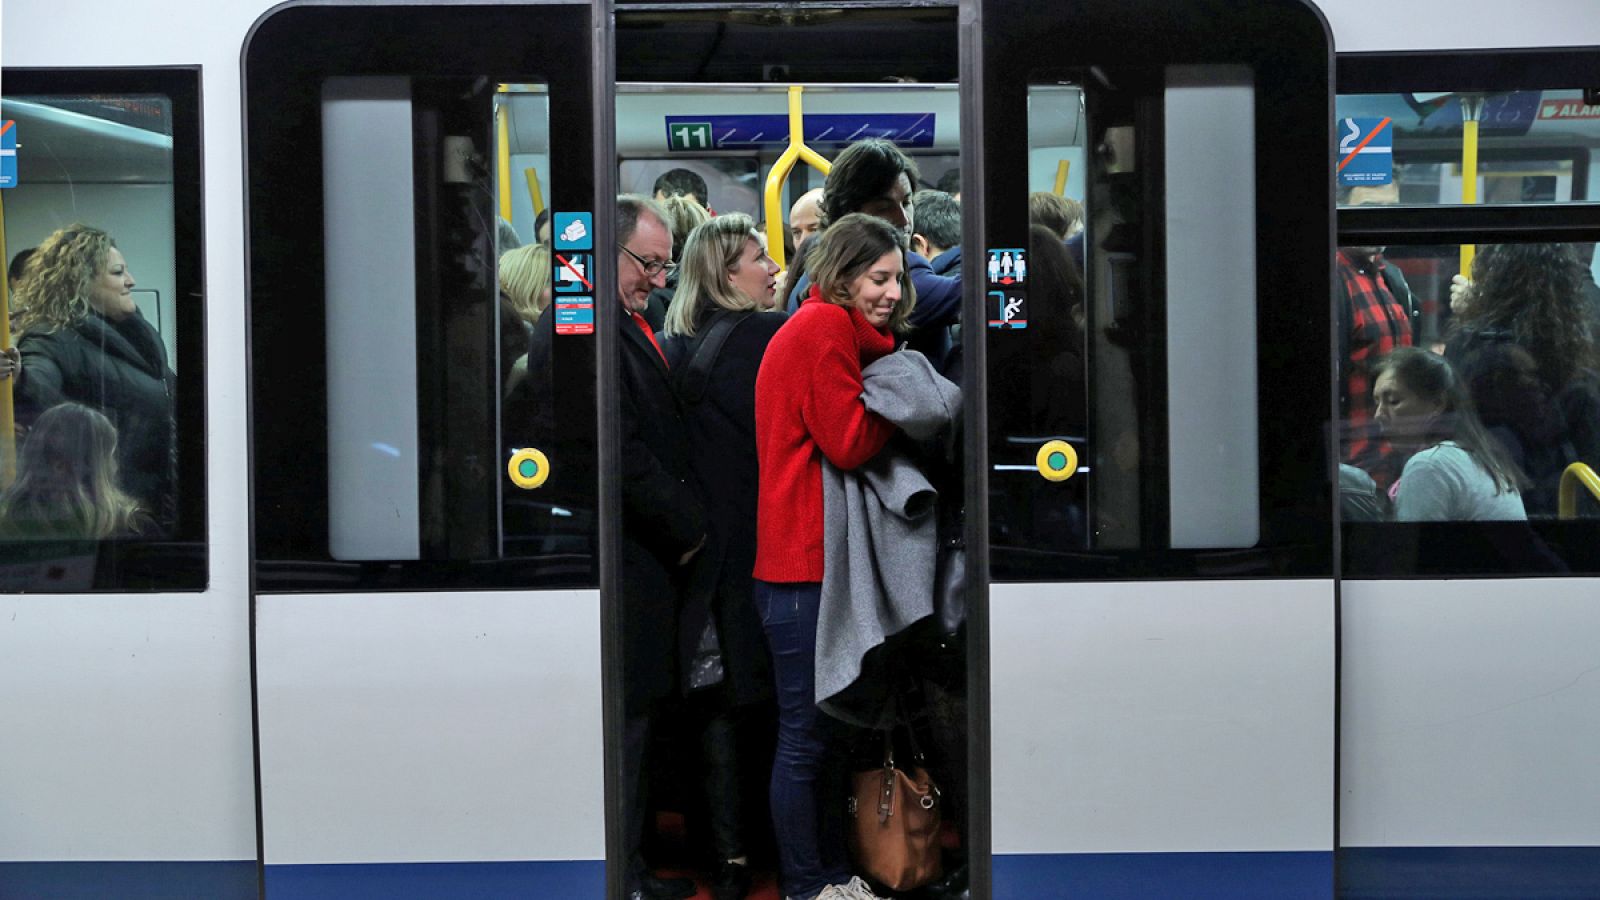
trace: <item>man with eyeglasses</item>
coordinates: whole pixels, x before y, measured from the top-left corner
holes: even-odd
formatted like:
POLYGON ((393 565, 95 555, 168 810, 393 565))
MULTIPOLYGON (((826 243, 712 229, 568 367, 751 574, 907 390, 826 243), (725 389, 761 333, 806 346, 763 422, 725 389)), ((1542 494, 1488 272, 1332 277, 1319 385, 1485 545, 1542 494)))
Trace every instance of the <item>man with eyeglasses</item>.
POLYGON ((705 542, 705 513, 692 481, 685 430, 665 359, 650 327, 642 315, 652 289, 664 285, 672 264, 673 239, 662 210, 651 199, 623 194, 616 203, 617 275, 622 312, 619 351, 623 528, 621 579, 624 695, 624 769, 630 900, 675 900, 693 895, 695 887, 688 879, 657 879, 644 863, 640 848, 646 817, 644 775, 652 725, 664 703, 676 694, 679 602, 692 561, 705 542))

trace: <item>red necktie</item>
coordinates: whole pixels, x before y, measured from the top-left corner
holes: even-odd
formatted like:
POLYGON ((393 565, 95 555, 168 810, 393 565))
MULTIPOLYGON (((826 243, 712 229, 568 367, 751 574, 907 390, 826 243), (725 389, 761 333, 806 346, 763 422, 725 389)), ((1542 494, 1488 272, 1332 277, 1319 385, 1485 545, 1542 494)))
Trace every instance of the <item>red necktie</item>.
POLYGON ((656 338, 648 322, 639 313, 630 311, 630 314, 636 324, 645 335, 658 354, 661 358, 664 365, 668 365, 666 359, 656 338))

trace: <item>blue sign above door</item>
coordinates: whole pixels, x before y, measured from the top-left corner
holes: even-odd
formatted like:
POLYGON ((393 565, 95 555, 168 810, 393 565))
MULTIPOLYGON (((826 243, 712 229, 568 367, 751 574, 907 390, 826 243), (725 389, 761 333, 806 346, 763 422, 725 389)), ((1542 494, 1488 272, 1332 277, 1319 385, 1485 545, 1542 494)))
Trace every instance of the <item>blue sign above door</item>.
MULTIPOLYGON (((666 116, 667 148, 675 153, 718 149, 725 150, 785 146, 789 139, 788 115, 779 114, 746 115, 666 116)), ((925 148, 934 145, 935 113, 887 113, 811 114, 803 116, 804 139, 809 146, 846 145, 867 138, 886 139, 902 147, 925 148)))

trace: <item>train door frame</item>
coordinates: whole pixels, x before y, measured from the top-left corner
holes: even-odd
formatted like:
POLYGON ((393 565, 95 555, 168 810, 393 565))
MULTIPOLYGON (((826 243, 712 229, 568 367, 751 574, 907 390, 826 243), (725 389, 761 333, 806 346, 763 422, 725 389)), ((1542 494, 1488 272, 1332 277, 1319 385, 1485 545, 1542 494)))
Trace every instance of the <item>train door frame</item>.
MULTIPOLYGON (((982 371, 968 366, 963 389, 965 467, 964 476, 967 622, 966 653, 968 795, 963 846, 967 853, 972 896, 991 897, 988 708, 987 586, 988 582, 986 505, 981 478, 986 460, 982 429, 970 426, 983 414, 983 391, 976 388, 982 371)), ((909 3, 880 0, 835 0, 806 8, 868 15, 883 10, 950 10, 960 94, 962 195, 966 210, 982 202, 981 131, 982 100, 980 10, 978 0, 915 0, 909 3)), ((624 845, 620 769, 613 756, 620 745, 621 699, 619 573, 612 567, 601 568, 608 661, 605 667, 608 721, 607 732, 607 859, 621 861, 624 845)), ((650 81, 645 77, 621 78, 616 64, 617 20, 632 15, 728 15, 737 4, 693 2, 596 2, 612 12, 612 27, 597 35, 596 65, 604 61, 611 76, 596 79, 604 84, 605 106, 613 121, 596 124, 596 135, 605 135, 605 143, 597 146, 597 163, 603 160, 614 175, 620 161, 616 154, 614 120, 616 81, 650 81)), ((983 294, 972 279, 974 263, 964 256, 963 321, 982 314, 983 294)), ((614 397, 603 398, 603 435, 620 434, 619 408, 614 397)), ((963 214, 963 243, 968 245, 983 232, 982 215, 963 214)), ((607 866, 608 896, 620 897, 624 892, 621 865, 607 866)), ((982 353, 982 330, 962 329, 964 351, 982 353)), ((620 514, 603 536, 614 554, 620 541, 620 514)), ((619 470, 615 458, 606 463, 602 485, 615 485, 619 470)), ((602 496, 603 508, 620 512, 620 492, 602 496)), ((609 351, 603 343, 601 366, 617 366, 614 340, 609 351)), ((793 82, 864 81, 862 78, 797 78, 793 82)), ((615 445, 605 440, 608 452, 615 453, 615 445)), ((615 264, 609 257, 602 268, 615 264)))
MULTIPOLYGON (((246 37, 242 59, 251 451, 249 599, 258 861, 262 892, 344 894, 414 876, 393 867, 460 862, 441 876, 481 889, 561 896, 599 893, 604 883, 605 771, 601 574, 616 552, 606 527, 578 525, 581 548, 568 543, 521 558, 469 557, 334 558, 318 515, 320 418, 288 437, 280 417, 328 406, 320 371, 327 363, 320 322, 307 327, 311 341, 276 342, 306 309, 272 299, 307 300, 314 318, 328 305, 321 231, 303 226, 304 210, 323 211, 322 178, 284 176, 296 138, 312 149, 323 136, 317 110, 324 77, 401 74, 451 80, 391 92, 413 109, 408 122, 387 121, 371 132, 388 147, 410 140, 409 166, 382 170, 423 197, 446 196, 461 209, 486 202, 474 188, 490 175, 473 167, 493 155, 493 118, 467 118, 492 107, 493 80, 537 79, 549 87, 548 133, 561 136, 551 152, 550 207, 588 218, 596 248, 612 240, 610 167, 588 144, 607 141, 604 68, 590 56, 609 32, 597 3, 581 0, 462 7, 415 1, 386 5, 312 2, 276 6, 257 20, 246 37), (386 796, 424 786, 395 772, 396 761, 448 793, 428 802, 472 815, 393 814, 386 796), (353 708, 387 717, 382 728, 339 728, 328 717, 353 708), (453 153, 440 123, 462 128, 475 155, 453 153), (296 453, 311 454, 310 464, 262 467, 296 453), (295 688, 310 666, 319 688, 311 696, 295 688), (285 134, 284 122, 307 124, 300 135, 285 134), (376 625, 387 637, 378 647, 367 636, 376 625), (316 810, 328 800, 341 804, 337 815, 316 810), (308 503, 285 502, 296 490, 309 493, 308 503), (463 162, 461 175, 446 171, 448 158, 463 162), (307 366, 284 365, 298 353, 307 366)), ((616 303, 594 303, 596 335, 558 338, 551 354, 566 365, 548 439, 573 445, 550 455, 549 483, 517 487, 563 490, 551 517, 598 512, 612 481, 592 485, 594 456, 607 457, 601 422, 613 375, 599 360, 612 342, 616 303)), ((496 246, 493 228, 445 235, 421 199, 412 214, 417 273, 427 276, 428 249, 467 250, 450 271, 493 311, 494 270, 468 267, 496 246)), ((591 277, 596 297, 615 296, 614 271, 603 265, 591 277)), ((481 467, 496 484, 508 478, 504 459, 481 467)), ((410 279, 412 266, 383 255, 386 264, 410 279)))
MULTIPOLYGON (((1333 460, 1326 450, 1331 317, 1324 306, 1332 265, 1332 40, 1320 12, 1309 3, 1120 5, 1114 16, 1080 4, 1073 15, 1027 23, 1024 4, 984 1, 984 46, 997 58, 984 60, 989 122, 1026 120, 1026 86, 1054 76, 1108 90, 1127 77, 1137 95, 1140 73, 1126 66, 1155 66, 1153 104, 1165 102, 1160 66, 1227 65, 1252 67, 1255 355, 1254 396, 1259 432, 1254 544, 1233 551, 1184 548, 1176 536, 1134 550, 1091 549, 1054 561, 1017 553, 989 532, 993 891, 997 898, 1038 896, 1067 881, 1111 896, 1276 896, 1327 891, 1332 849, 1335 607, 1333 460), (1147 717, 1179 696, 1198 719, 1238 723, 1272 709, 1253 740, 1221 755, 1218 746, 1147 717), (1171 758, 1140 762, 1147 745, 1127 742, 1172 737, 1171 758), (1219 821, 1220 805, 1250 809, 1249 823, 1219 821), (1273 697, 1255 694, 1254 678, 1275 680, 1287 693, 1273 697), (1259 791, 1265 771, 1295 800, 1259 791), (1053 704, 1061 713, 1044 723, 1034 710, 1053 704), (1163 34, 1164 42, 1135 39, 1135 32, 1163 34)), ((982 162, 982 231, 969 224, 967 255, 1023 245, 1028 168, 1011 148, 991 143, 982 162)), ((1141 174, 1140 199, 1155 202, 1143 225, 1160 238, 1141 265, 1163 282, 1167 229, 1196 226, 1147 220, 1162 216, 1176 185, 1150 183, 1162 178, 1162 110, 1133 110, 1140 168, 1154 150, 1154 171, 1141 174)), ((1000 419, 993 384, 986 390, 989 429, 1000 419)), ((1002 444, 991 444, 987 476, 1002 465, 1002 444)), ((1160 372, 1158 406, 1165 406, 1168 372, 1160 372)), ((1006 333, 974 328, 976 342, 1006 333)), ((1141 448, 1147 454, 1175 454, 1182 448, 1141 448)), ((1171 346, 1164 324, 1155 353, 1171 346)), ((993 379, 999 344, 984 369, 993 379)))

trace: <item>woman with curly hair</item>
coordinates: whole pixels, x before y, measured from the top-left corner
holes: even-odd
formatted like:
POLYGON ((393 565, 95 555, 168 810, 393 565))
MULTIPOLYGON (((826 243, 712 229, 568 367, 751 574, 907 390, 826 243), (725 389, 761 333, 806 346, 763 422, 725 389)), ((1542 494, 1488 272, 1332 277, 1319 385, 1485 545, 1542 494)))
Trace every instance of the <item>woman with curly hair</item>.
POLYGON ((1457 321, 1445 353, 1461 375, 1486 426, 1507 450, 1509 457, 1530 483, 1524 499, 1530 515, 1554 515, 1561 472, 1574 460, 1600 464, 1600 381, 1595 372, 1597 352, 1583 291, 1588 275, 1570 245, 1534 243, 1489 245, 1480 250, 1473 267, 1474 280, 1457 312, 1457 321))
POLYGON ((149 525, 134 499, 118 488, 115 455, 117 432, 109 420, 98 412, 76 403, 64 403, 41 414, 21 447, 16 481, 0 494, 0 536, 13 539, 99 539, 134 536, 149 525))
POLYGON ((29 260, 17 299, 22 363, 18 387, 19 418, 26 422, 67 401, 77 402, 106 416, 117 433, 117 461, 127 492, 164 528, 176 520, 176 453, 174 403, 176 375, 169 366, 162 338, 136 309, 131 295, 135 282, 122 255, 107 232, 81 223, 57 230, 42 242, 29 260))

